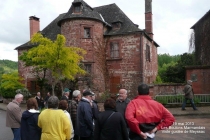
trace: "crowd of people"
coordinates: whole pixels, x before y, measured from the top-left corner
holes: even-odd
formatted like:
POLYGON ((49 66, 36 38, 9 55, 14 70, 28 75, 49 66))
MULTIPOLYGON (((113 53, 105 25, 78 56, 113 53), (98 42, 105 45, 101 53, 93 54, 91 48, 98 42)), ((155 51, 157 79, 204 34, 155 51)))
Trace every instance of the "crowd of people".
POLYGON ((126 89, 120 89, 117 99, 109 98, 104 102, 104 111, 100 112, 96 101, 95 100, 95 94, 89 90, 85 90, 81 92, 78 90, 73 91, 72 96, 72 100, 69 100, 70 89, 64 88, 63 95, 60 100, 55 96, 51 96, 49 92, 44 100, 40 95, 39 91, 36 97, 27 100, 27 110, 22 113, 21 109, 19 106, 23 99, 23 94, 17 94, 14 100, 7 105, 7 109, 6 126, 11 128, 14 135, 14 140, 80 140, 146 140, 154 140, 155 134, 158 130, 165 129, 173 124, 175 120, 172 114, 161 104, 153 100, 149 95, 149 86, 145 84, 140 84, 138 87, 138 96, 132 100, 128 99, 126 89))

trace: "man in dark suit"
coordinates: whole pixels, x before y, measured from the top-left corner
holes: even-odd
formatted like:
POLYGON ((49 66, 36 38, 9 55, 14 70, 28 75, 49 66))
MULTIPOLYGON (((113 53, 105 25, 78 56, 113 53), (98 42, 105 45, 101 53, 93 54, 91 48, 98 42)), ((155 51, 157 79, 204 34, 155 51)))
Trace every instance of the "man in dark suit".
POLYGON ((75 132, 76 135, 80 136, 80 140, 92 140, 93 138, 93 120, 92 105, 93 107, 92 100, 93 93, 87 90, 83 92, 83 96, 78 105, 77 111, 77 115, 76 126, 77 126, 75 132))
POLYGON ((42 97, 41 96, 40 92, 37 92, 37 96, 34 98, 37 100, 38 106, 38 108, 41 112, 42 108, 44 108, 44 102, 42 97))

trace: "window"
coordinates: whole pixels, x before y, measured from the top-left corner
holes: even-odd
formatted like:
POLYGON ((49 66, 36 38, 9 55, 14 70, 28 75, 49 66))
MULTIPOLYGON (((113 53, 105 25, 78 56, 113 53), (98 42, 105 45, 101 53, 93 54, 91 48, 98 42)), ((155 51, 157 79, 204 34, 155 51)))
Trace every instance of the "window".
POLYGON ((90 30, 91 32, 90 28, 85 27, 84 30, 84 38, 90 38, 91 37, 90 30))
POLYGON ((81 6, 82 8, 81 3, 77 3, 73 4, 74 6, 74 13, 80 13, 81 11, 81 6))
POLYGON ((91 70, 92 68, 91 64, 84 64, 84 68, 87 73, 91 74, 91 70))
POLYGON ((112 23, 113 30, 114 29, 120 29, 121 25, 121 23, 119 22, 114 22, 116 23, 112 23))
POLYGON ((110 55, 111 59, 119 58, 119 47, 117 42, 112 42, 111 44, 110 51, 110 55))
POLYGON ((148 45, 146 45, 146 55, 145 53, 146 57, 146 61, 150 61, 150 46, 148 45))
POLYGON ((191 79, 193 82, 197 81, 197 75, 195 74, 191 74, 191 79))

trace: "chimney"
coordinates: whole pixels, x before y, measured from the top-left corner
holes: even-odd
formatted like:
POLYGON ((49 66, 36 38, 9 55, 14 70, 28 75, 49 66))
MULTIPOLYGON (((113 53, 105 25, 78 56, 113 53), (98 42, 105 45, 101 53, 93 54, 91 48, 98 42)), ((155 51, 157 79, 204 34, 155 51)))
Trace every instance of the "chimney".
POLYGON ((145 29, 146 31, 153 40, 153 28, 152 13, 152 0, 145 0, 145 29))
POLYGON ((34 16, 30 16, 29 18, 30 22, 30 39, 31 39, 33 35, 39 31, 40 31, 40 27, 39 18, 38 18, 34 16))

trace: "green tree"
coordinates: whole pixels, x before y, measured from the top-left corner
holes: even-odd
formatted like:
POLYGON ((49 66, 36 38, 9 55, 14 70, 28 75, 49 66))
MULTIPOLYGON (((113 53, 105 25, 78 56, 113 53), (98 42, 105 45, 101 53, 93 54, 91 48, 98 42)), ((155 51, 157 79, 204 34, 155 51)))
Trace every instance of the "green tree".
POLYGON ((63 79, 68 79, 73 80, 76 75, 79 74, 84 74, 85 72, 84 70, 80 68, 79 64, 83 59, 85 52, 83 49, 75 47, 68 47, 64 45, 66 41, 64 36, 59 34, 57 35, 57 39, 54 41, 44 37, 39 33, 37 33, 32 37, 31 42, 37 46, 22 54, 24 55, 20 57, 21 60, 25 62, 27 66, 32 66, 38 71, 44 71, 48 71, 49 75, 45 77, 50 81, 47 81, 51 84, 52 88, 52 93, 54 96, 54 89, 57 83, 58 83, 63 79))
POLYGON ((180 58, 182 56, 178 55, 172 55, 172 56, 169 54, 165 54, 167 53, 163 54, 158 54, 158 66, 161 67, 165 64, 168 64, 172 62, 177 62, 180 58))
POLYGON ((167 70, 163 73, 162 74, 163 77, 167 77, 164 80, 164 82, 181 83, 184 83, 185 81, 186 74, 185 72, 185 68, 186 66, 195 65, 196 63, 194 58, 194 54, 193 54, 186 53, 182 54, 180 58, 176 64, 168 66, 166 69, 167 70))
POLYGON ((4 98, 14 98, 15 94, 16 94, 16 90, 21 89, 25 86, 20 82, 23 79, 19 77, 17 72, 13 72, 15 73, 8 74, 4 74, 3 73, 1 82, 0 86, 1 94, 4 98))
POLYGON ((0 60, 0 66, 3 67, 7 67, 14 70, 17 70, 18 66, 18 63, 14 61, 8 60, 0 60))

